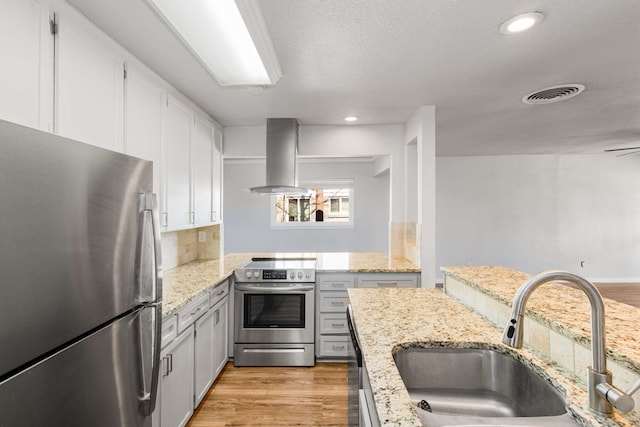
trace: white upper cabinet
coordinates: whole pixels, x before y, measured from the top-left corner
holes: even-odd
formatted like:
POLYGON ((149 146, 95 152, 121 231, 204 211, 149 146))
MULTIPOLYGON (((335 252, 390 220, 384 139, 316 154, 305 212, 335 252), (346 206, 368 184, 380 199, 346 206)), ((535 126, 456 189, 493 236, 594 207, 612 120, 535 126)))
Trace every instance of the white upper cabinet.
POLYGON ((0 56, 2 63, 0 70, 0 119, 47 131, 53 131, 53 36, 50 32, 48 4, 37 0, 3 0, 0 16, 0 56))
POLYGON ((0 119, 51 132, 92 145, 152 161, 154 165, 154 192, 158 194, 163 232, 210 225, 221 221, 222 154, 222 132, 220 127, 195 106, 66 2, 58 0, 3 0, 0 16, 0 56, 3 65, 0 69, 0 119))
POLYGON ((70 8, 58 17, 58 33, 56 49, 56 132, 60 135, 112 150, 122 152, 123 148, 123 105, 124 61, 111 47, 104 37, 90 22, 70 8))
POLYGON ((213 210, 212 205, 213 201, 212 192, 213 188, 212 183, 213 175, 212 164, 213 166, 214 130, 214 125, 210 122, 196 115, 191 143, 192 157, 193 199, 193 209, 195 213, 195 217, 194 226, 210 225, 213 221, 213 210))
POLYGON ((135 67, 128 66, 125 82, 125 130, 124 153, 147 160, 153 161, 153 184, 154 192, 159 195, 161 212, 165 212, 163 204, 165 198, 160 178, 163 172, 161 167, 162 163, 162 152, 165 118, 167 106, 167 96, 166 91, 144 72, 135 67))
POLYGON ((166 158, 166 172, 164 177, 166 186, 166 209, 163 213, 165 218, 161 220, 168 230, 177 230, 191 227, 194 219, 191 207, 190 164, 190 155, 191 133, 194 116, 192 110, 172 96, 169 96, 168 105, 167 128, 167 137, 165 154, 166 158))
POLYGON ((220 151, 221 133, 213 122, 197 114, 185 104, 169 95, 167 119, 167 139, 165 148, 166 166, 166 220, 165 225, 167 231, 210 225, 220 221, 221 156, 220 151))
POLYGON ((213 161, 212 208, 212 221, 218 223, 222 221, 222 181, 223 163, 222 159, 223 139, 223 132, 219 127, 215 127, 214 132, 213 161))

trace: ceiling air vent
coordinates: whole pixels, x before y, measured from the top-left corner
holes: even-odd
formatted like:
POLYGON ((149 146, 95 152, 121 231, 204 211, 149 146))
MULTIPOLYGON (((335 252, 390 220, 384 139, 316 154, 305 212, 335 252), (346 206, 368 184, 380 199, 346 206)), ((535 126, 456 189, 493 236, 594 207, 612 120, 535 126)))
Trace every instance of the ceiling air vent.
POLYGON ((539 104, 545 104, 554 103, 566 100, 575 96, 581 93, 585 90, 585 86, 580 84, 565 84, 549 87, 532 93, 522 98, 522 102, 526 104, 530 104, 534 105, 539 104))

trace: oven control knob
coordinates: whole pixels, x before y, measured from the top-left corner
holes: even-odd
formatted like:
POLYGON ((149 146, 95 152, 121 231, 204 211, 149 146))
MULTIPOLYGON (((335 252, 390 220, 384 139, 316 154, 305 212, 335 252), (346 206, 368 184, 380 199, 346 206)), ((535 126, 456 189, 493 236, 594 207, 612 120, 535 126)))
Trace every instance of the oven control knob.
POLYGON ((251 278, 251 274, 252 274, 250 270, 247 270, 246 273, 247 278, 251 278))
POLYGON ((261 273, 257 270, 253 272, 253 277, 257 279, 258 277, 259 279, 260 274, 261 273))
POLYGON ((295 273, 296 272, 292 271, 289 273, 289 277, 292 279, 296 278, 295 277, 295 273))
POLYGON ((309 271, 308 270, 305 274, 305 276, 308 280, 309 279, 311 275, 309 271))
POLYGON ((300 270, 297 274, 297 275, 299 279, 302 279, 303 275, 303 272, 301 271, 300 270))

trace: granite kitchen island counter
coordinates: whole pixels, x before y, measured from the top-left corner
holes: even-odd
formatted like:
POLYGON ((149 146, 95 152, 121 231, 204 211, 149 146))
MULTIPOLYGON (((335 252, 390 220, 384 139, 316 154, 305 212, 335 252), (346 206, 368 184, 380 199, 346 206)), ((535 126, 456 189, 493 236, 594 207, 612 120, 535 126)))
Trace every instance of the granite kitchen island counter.
POLYGON ((537 370, 566 396, 569 410, 580 424, 590 426, 625 426, 640 425, 638 418, 634 414, 623 417, 617 414, 612 419, 598 418, 587 412, 587 392, 577 385, 576 381, 552 363, 525 349, 511 349, 501 343, 502 330, 494 326, 486 319, 453 298, 436 289, 349 289, 349 295, 364 360, 368 372, 378 417, 382 426, 418 426, 422 425, 415 408, 398 372, 392 354, 399 349, 410 347, 448 347, 487 348, 510 354, 537 370))
POLYGON ((348 272, 353 273, 376 272, 403 272, 420 273, 420 268, 404 258, 390 258, 386 254, 375 252, 340 252, 304 253, 266 253, 239 253, 229 254, 218 260, 200 260, 191 262, 164 272, 163 291, 163 315, 170 315, 206 290, 221 284, 232 275, 234 270, 238 268, 255 257, 284 258, 314 258, 318 260, 316 268, 317 272, 348 272))

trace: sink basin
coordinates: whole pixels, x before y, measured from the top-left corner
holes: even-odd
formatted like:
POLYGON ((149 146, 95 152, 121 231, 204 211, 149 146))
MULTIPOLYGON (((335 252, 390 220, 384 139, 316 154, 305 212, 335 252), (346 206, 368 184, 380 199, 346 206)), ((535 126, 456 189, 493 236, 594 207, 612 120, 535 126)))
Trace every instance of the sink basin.
POLYGON ((419 414, 427 425, 471 425, 475 424, 492 425, 576 425, 567 412, 565 399, 556 389, 533 370, 509 355, 487 349, 453 348, 410 348, 397 351, 394 355, 395 364, 413 401, 427 401, 431 411, 418 409, 419 414))

